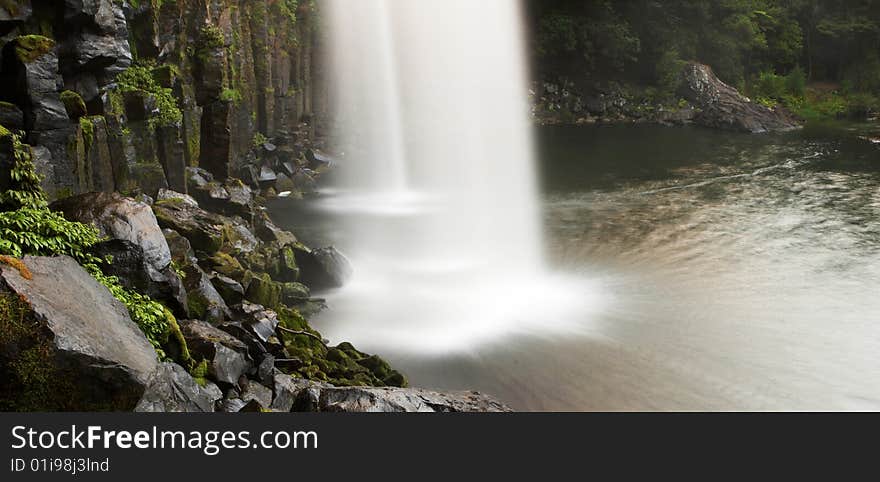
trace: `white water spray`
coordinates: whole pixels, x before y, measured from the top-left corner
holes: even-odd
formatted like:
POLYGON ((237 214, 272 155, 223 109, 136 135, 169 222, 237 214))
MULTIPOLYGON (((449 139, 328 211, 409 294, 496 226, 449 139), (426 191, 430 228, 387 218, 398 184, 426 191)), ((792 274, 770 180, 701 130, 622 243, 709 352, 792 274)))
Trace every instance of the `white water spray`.
POLYGON ((350 285, 330 299, 333 310, 322 331, 333 338, 335 320, 347 320, 338 331, 362 346, 444 351, 498 338, 499 333, 539 325, 546 331, 554 309, 568 309, 565 292, 543 270, 540 222, 532 134, 528 116, 527 78, 519 2, 507 0, 329 0, 325 5, 330 29, 339 126, 337 136, 347 155, 339 167, 340 185, 325 202, 325 207, 345 216, 348 242, 339 242, 355 264, 356 274, 350 285))

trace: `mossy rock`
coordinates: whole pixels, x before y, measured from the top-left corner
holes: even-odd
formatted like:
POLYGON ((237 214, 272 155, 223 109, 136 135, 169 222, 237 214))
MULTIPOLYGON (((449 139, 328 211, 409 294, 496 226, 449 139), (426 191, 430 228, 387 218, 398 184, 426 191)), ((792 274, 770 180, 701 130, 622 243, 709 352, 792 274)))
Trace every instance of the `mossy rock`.
POLYGON ((277 312, 280 325, 289 330, 308 333, 311 335, 286 333, 284 337, 285 347, 290 355, 302 361, 303 366, 291 374, 312 380, 329 382, 337 386, 388 386, 403 387, 407 386, 407 380, 401 373, 395 370, 384 360, 378 356, 366 354, 358 350, 350 343, 342 343, 335 347, 327 347, 320 339, 320 334, 309 326, 308 322, 294 309, 283 307, 277 312))
POLYGON ((26 35, 18 37, 14 40, 15 52, 17 58, 23 63, 28 64, 33 62, 42 56, 52 51, 56 45, 54 40, 40 35, 26 35))
POLYGON ((273 281, 267 273, 257 274, 252 272, 244 277, 247 284, 245 299, 254 303, 270 308, 276 308, 281 304, 282 288, 281 283, 273 281))
POLYGON ((222 275, 232 279, 242 284, 247 271, 236 258, 225 252, 218 252, 208 259, 208 261, 213 270, 222 275))
POLYGON ((71 120, 78 120, 87 115, 87 107, 82 97, 77 93, 69 90, 65 90, 59 95, 71 120))

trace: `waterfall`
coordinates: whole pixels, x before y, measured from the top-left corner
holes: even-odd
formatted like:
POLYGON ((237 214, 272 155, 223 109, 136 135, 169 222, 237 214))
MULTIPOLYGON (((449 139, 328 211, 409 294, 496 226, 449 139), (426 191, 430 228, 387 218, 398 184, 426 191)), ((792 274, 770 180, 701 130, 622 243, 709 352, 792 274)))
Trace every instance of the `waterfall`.
MULTIPOLYGON (((552 304, 552 285, 542 281, 543 269, 540 219, 532 134, 529 118, 527 71, 519 2, 508 0, 328 0, 325 5, 338 124, 335 143, 346 151, 338 168, 336 185, 323 207, 341 215, 347 235, 341 246, 355 263, 355 280, 332 299, 333 319, 348 318, 355 326, 344 327, 349 338, 360 327, 367 334, 359 343, 369 346, 379 342, 442 349, 461 344, 461 338, 493 337, 499 326, 512 326, 539 297, 552 304)), ((333 335, 333 324, 329 321, 323 332, 333 335)))

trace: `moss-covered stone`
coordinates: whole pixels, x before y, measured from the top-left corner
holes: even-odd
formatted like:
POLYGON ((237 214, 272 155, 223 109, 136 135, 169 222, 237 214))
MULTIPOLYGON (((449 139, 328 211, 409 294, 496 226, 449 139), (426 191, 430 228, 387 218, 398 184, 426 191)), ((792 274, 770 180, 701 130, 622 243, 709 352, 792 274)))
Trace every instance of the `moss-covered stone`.
POLYGON ((61 100, 64 105, 69 117, 73 120, 77 120, 87 115, 87 107, 82 97, 77 93, 69 90, 65 90, 60 95, 61 100))
POLYGON ((323 342, 319 333, 310 327, 307 321, 298 311, 288 308, 282 308, 278 311, 279 323, 286 329, 284 337, 285 346, 291 356, 303 361, 303 366, 291 374, 308 379, 328 382, 338 386, 391 386, 404 387, 408 384, 406 378, 378 356, 362 353, 349 343, 342 343, 335 347, 329 347, 323 342))
POLYGON ((49 38, 39 35, 25 35, 19 37, 14 40, 15 52, 17 58, 23 63, 27 64, 52 51, 55 46, 55 41, 49 38))
POLYGON ((238 260, 227 253, 222 252, 218 252, 208 260, 214 271, 241 283, 245 279, 246 271, 242 266, 238 260))
POLYGON ((281 304, 282 286, 280 283, 273 281, 267 273, 257 274, 250 272, 250 274, 246 274, 245 279, 247 286, 245 297, 248 301, 270 308, 276 308, 281 304))

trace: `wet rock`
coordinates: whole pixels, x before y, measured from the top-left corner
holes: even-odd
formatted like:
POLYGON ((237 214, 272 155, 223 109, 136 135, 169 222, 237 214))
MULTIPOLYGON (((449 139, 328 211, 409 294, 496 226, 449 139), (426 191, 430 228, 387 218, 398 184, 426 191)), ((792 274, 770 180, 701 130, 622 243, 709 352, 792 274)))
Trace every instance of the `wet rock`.
POLYGON ((114 192, 115 184, 113 172, 113 163, 109 149, 106 119, 102 116, 83 117, 80 122, 83 133, 85 152, 85 160, 87 167, 88 175, 81 178, 81 182, 88 191, 114 192))
POLYGON ((218 252, 222 246, 225 238, 224 229, 231 221, 224 217, 204 210, 179 200, 169 200, 156 203, 153 207, 160 227, 176 231, 189 240, 195 250, 211 254, 218 252))
POLYGON ((20 36, 13 41, 15 56, 8 61, 4 59, 4 67, 9 67, 9 73, 17 78, 15 84, 21 91, 13 93, 20 97, 29 99, 24 109, 24 121, 26 130, 44 131, 64 128, 71 124, 65 107, 61 100, 57 83, 59 70, 55 42, 50 39, 36 35, 20 36))
POLYGON ((241 283, 246 279, 247 272, 238 260, 227 253, 219 252, 204 261, 204 265, 208 266, 211 270, 221 274, 241 283))
POLYGON ((146 260, 142 248, 126 240, 115 239, 94 245, 89 251, 94 255, 102 259, 109 259, 113 261, 102 266, 102 270, 105 274, 117 277, 121 285, 128 289, 144 294, 164 303, 174 312, 176 316, 185 317, 189 316, 187 293, 181 280, 170 266, 161 272, 161 277, 154 276, 146 260))
POLYGON ((52 204, 53 209, 62 211, 67 219, 93 225, 106 237, 128 241, 137 245, 143 250, 145 258, 152 272, 159 274, 171 265, 171 254, 166 240, 150 206, 115 193, 89 193, 65 199, 52 204))
POLYGON ((239 398, 226 398, 217 403, 217 411, 227 413, 236 413, 241 412, 246 405, 246 402, 245 402, 239 398))
POLYGON ((241 385, 241 399, 247 403, 253 401, 257 402, 262 409, 268 409, 272 406, 273 394, 272 390, 266 387, 261 384, 251 380, 245 379, 241 385))
POLYGON ((14 104, 6 102, 0 102, 0 124, 10 130, 20 130, 24 129, 24 114, 20 108, 14 104))
POLYGON ((306 152, 306 158, 308 162, 308 167, 314 170, 324 169, 330 167, 336 163, 335 159, 328 155, 319 151, 309 149, 306 152))
POLYGON ((245 295, 243 286, 236 281, 228 277, 215 273, 210 278, 212 284, 223 299, 228 305, 234 305, 242 303, 245 295))
POLYGON ((755 133, 793 130, 801 127, 800 122, 789 112, 781 107, 771 109, 753 102, 741 94, 737 90, 721 81, 709 66, 697 63, 690 63, 684 68, 681 95, 694 104, 699 110, 694 119, 695 123, 709 127, 755 133))
MULTIPOLYGON (((231 120, 234 107, 230 102, 217 101, 204 106, 201 122, 200 148, 201 148, 200 164, 217 179, 221 181, 226 179, 231 173, 231 120)), ((203 91, 197 85, 196 92, 200 96, 203 91)))
POLYGON ((198 208, 199 204, 192 196, 163 188, 159 190, 155 201, 177 201, 192 207, 198 208))
POLYGON ((292 180, 295 190, 305 193, 312 193, 316 191, 317 187, 316 174, 312 171, 308 169, 300 169, 293 176, 292 180))
POLYGON ((84 74, 90 74, 107 80, 132 65, 132 56, 128 41, 129 37, 127 22, 120 3, 109 0, 65 0, 64 18, 68 33, 67 37, 62 48, 65 52, 63 70, 68 77, 77 77, 84 74))
POLYGON ((135 409, 136 412, 215 412, 215 403, 224 396, 218 387, 212 383, 206 383, 203 387, 196 380, 179 365, 171 363, 164 363, 159 366, 155 376, 135 409))
POLYGON ((239 308, 239 320, 245 328, 263 342, 268 342, 277 335, 275 332, 279 323, 277 312, 256 304, 245 302, 239 308))
POLYGON ((260 365, 269 353, 268 349, 258 337, 242 323, 237 321, 225 323, 218 325, 219 329, 231 335, 248 346, 248 355, 254 364, 260 365))
POLYGON ((260 243, 256 237, 243 222, 240 222, 237 218, 232 220, 228 220, 226 225, 224 226, 227 245, 238 253, 249 253, 254 251, 259 247, 260 243))
POLYGON ((307 301, 310 299, 310 291, 308 287, 300 283, 291 282, 282 284, 282 302, 288 306, 307 301))
POLYGON ((301 281, 314 289, 325 289, 341 287, 353 275, 353 270, 349 261, 339 251, 332 247, 317 249, 313 250, 298 244, 295 250, 295 260, 301 271, 301 281))
POLYGON ((252 367, 247 345, 229 334, 202 321, 181 321, 180 326, 193 358, 199 362, 203 360, 207 361, 209 378, 219 383, 230 385, 237 384, 241 376, 248 372, 252 367))
POLYGON ((256 379, 265 386, 272 387, 274 383, 273 378, 277 371, 275 365, 275 359, 274 355, 268 354, 258 366, 256 372, 256 379))
POLYGON ((269 275, 265 273, 261 274, 254 274, 252 273, 250 277, 246 279, 247 287, 245 295, 245 299, 256 304, 274 308, 278 306, 281 302, 282 296, 282 286, 280 283, 273 281, 269 275))
POLYGON ((297 191, 297 187, 292 178, 284 173, 279 173, 276 181, 273 188, 279 192, 288 192, 297 191))
POLYGON ((256 209, 253 200, 253 191, 241 181, 229 178, 224 185, 214 182, 209 182, 203 186, 196 188, 191 191, 200 205, 209 211, 221 213, 230 216, 240 216, 246 219, 253 219, 256 209))
MULTIPOLYGON (((312 385, 312 383, 301 379, 296 379, 284 374, 276 373, 274 376, 274 397, 270 408, 277 411, 284 412, 289 412, 293 410, 296 403, 302 392, 308 390, 312 385)), ((307 403, 302 404, 307 406, 307 403)))
MULTIPOLYGON (((296 243, 297 239, 294 234, 281 229, 276 226, 265 212, 260 212, 255 216, 254 223, 255 228, 254 232, 260 240, 269 243, 273 243, 280 246, 291 245, 296 243)), ((295 266, 295 259, 293 263, 295 266)))
POLYGON ((258 180, 261 185, 267 185, 273 183, 277 180, 277 174, 271 168, 267 166, 263 166, 260 170, 258 180))
POLYGON ((345 387, 334 387, 321 389, 318 410, 324 412, 511 412, 510 408, 488 396, 473 392, 451 392, 445 393, 416 389, 345 387))
POLYGON ((70 257, 45 258, 25 257, 22 270, 0 263, 0 286, 19 296, 28 303, 36 321, 44 325, 48 354, 39 361, 51 366, 52 379, 41 382, 68 387, 61 396, 65 398, 65 408, 72 410, 92 410, 96 409, 131 410, 136 406, 153 378, 158 366, 158 359, 155 351, 139 328, 131 319, 126 308, 70 257))
POLYGON ((259 173, 258 169, 254 166, 250 164, 245 165, 240 167, 236 172, 237 176, 246 184, 253 188, 259 188, 259 173))
POLYGON ((207 188, 209 183, 213 182, 213 175, 206 170, 196 167, 187 167, 186 172, 188 190, 195 191, 207 188))
POLYGON ((222 296, 218 293, 207 274, 197 265, 191 265, 183 267, 184 276, 183 284, 186 289, 188 301, 189 316, 215 323, 219 323, 230 319, 231 313, 222 296))

